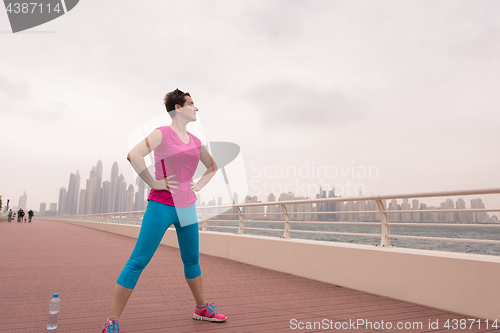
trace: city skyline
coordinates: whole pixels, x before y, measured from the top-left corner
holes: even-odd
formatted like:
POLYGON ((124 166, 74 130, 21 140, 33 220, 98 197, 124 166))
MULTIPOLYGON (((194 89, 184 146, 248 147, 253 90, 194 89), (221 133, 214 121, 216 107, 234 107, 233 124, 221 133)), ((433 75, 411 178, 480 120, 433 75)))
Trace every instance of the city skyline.
MULTIPOLYGON (((50 209, 46 210, 47 202, 42 202, 38 211, 34 210, 40 215, 78 215, 145 210, 147 203, 146 199, 150 189, 142 180, 136 179, 137 193, 131 183, 128 187, 116 161, 111 167, 110 180, 103 180, 103 163, 99 159, 96 165, 92 166, 89 177, 85 182, 85 188, 80 189, 81 183, 79 170, 70 174, 68 188, 61 187, 59 191, 59 198, 58 203, 50 203, 50 209)), ((498 216, 484 212, 425 213, 425 210, 454 209, 485 209, 486 207, 481 198, 470 198, 470 203, 468 208, 464 199, 460 197, 454 202, 450 197, 440 202, 440 206, 433 206, 423 202, 419 199, 411 199, 411 205, 408 198, 383 202, 387 210, 420 210, 419 213, 388 213, 390 221, 415 222, 456 222, 479 223, 492 216, 494 224, 498 216)), ((293 212, 367 211, 378 211, 374 201, 349 201, 347 202, 336 202, 292 205, 290 210, 291 216, 306 221, 308 214, 293 214, 293 212)), ((312 220, 351 221, 365 222, 378 220, 378 214, 310 214, 312 220)), ((267 202, 311 199, 312 197, 296 196, 292 191, 279 193, 268 192, 267 202)), ((243 208, 243 212, 261 213, 258 217, 269 219, 266 214, 280 212, 279 206, 270 206, 266 208, 262 207, 243 208)), ((227 205, 229 202, 222 202, 222 196, 205 200, 197 193, 197 206, 208 206, 227 205)), ((342 197, 336 195, 334 188, 324 190, 321 186, 319 191, 314 198, 329 198, 342 197)), ((26 191, 19 199, 17 209, 22 207, 26 210, 27 195, 26 191)), ((245 195, 243 203, 262 202, 257 196, 245 195)), ((238 203, 238 194, 233 192, 233 201, 238 203)), ((437 200, 444 199, 438 196, 437 200)))
MULTIPOLYGON (((475 189, 500 187, 497 125, 500 121, 497 73, 500 69, 497 45, 500 41, 499 1, 441 1, 437 2, 405 1, 352 2, 348 1, 193 1, 186 2, 156 1, 140 9, 132 2, 89 3, 75 8, 70 14, 25 32, 0 34, 6 52, 0 52, 0 63, 7 64, 0 75, 0 97, 2 156, 1 195, 15 204, 26 190, 29 205, 38 209, 41 202, 59 203, 59 190, 62 185, 69 191, 67 177, 76 170, 87 180, 97 159, 103 162, 103 179, 111 180, 110 167, 116 160, 127 184, 136 184, 133 170, 125 165, 130 134, 140 125, 165 114, 163 96, 176 88, 189 91, 199 111, 197 123, 203 128, 206 142, 231 142, 240 146, 248 179, 249 194, 265 201, 267 190, 276 193, 291 191, 300 197, 317 193, 322 179, 326 187, 338 186, 335 191, 361 189, 367 194, 392 194, 475 189), (311 170, 338 167, 338 178, 328 178, 316 173, 294 179, 264 176, 292 166, 298 170, 309 161, 311 170), (360 178, 344 171, 353 166, 378 169, 371 177, 360 178), (190 47, 175 52, 170 45, 181 36, 189 41, 190 47), (180 14, 165 19, 164 13, 190 13, 189 25, 180 14), (103 13, 114 12, 118 4, 120 8, 119 16, 108 17, 103 13), (61 185, 54 191, 53 183, 61 185)), ((0 31, 10 31, 7 13, 0 10, 0 31)), ((483 201, 488 207, 498 206, 498 199, 484 196, 483 201)))

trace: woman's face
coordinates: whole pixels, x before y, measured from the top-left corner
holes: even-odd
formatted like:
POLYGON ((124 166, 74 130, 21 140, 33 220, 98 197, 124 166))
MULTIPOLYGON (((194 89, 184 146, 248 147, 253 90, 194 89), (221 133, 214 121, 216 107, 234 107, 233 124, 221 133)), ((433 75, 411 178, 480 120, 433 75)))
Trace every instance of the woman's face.
POLYGON ((194 104, 194 102, 190 96, 185 96, 186 101, 185 102, 184 106, 180 109, 182 115, 188 119, 190 121, 196 121, 197 119, 196 114, 198 111, 197 107, 194 104))

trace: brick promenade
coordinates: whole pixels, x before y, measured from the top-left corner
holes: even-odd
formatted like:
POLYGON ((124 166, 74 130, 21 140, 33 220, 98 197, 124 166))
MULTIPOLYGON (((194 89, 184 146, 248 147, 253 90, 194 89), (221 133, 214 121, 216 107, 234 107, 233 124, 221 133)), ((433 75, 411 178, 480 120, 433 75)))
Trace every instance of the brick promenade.
MULTIPOLYGON (((319 328, 311 330, 290 329, 290 319, 306 322, 321 321, 325 319, 342 322, 361 318, 373 322, 388 321, 423 322, 423 330, 404 330, 400 332, 427 332, 429 320, 443 322, 449 318, 466 318, 455 314, 360 292, 211 256, 201 255, 200 260, 204 280, 205 292, 209 301, 215 302, 218 310, 229 317, 227 323, 213 323, 196 321, 191 318, 195 304, 183 276, 183 268, 178 249, 161 245, 148 267, 144 271, 120 320, 122 333, 145 332, 326 332, 319 328)), ((61 300, 58 332, 99 332, 108 314, 114 283, 134 247, 135 239, 97 230, 54 221, 35 218, 32 224, 0 222, 0 332, 47 332, 45 328, 48 312, 48 305, 53 293, 59 293, 61 300)), ((336 330, 340 332, 386 331, 361 328, 357 330, 336 330)), ((476 329, 458 330, 462 332, 480 332, 476 329)), ((441 332, 454 332, 442 328, 441 332)))

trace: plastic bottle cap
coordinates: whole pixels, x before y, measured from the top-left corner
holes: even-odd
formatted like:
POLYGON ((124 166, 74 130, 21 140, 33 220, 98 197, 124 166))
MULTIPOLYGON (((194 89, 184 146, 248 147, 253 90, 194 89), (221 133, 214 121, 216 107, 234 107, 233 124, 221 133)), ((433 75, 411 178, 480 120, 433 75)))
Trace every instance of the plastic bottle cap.
POLYGON ((54 298, 58 298, 59 296, 59 294, 58 293, 54 293, 53 296, 54 298))

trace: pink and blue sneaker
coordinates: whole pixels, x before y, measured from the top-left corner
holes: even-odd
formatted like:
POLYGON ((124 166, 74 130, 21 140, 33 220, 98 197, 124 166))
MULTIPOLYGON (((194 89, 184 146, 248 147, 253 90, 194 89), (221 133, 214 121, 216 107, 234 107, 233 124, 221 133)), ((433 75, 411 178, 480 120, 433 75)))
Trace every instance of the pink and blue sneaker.
POLYGON ((196 306, 193 316, 193 319, 200 320, 210 321, 215 322, 224 322, 227 318, 227 317, 219 313, 214 307, 214 303, 208 303, 203 307, 199 308, 201 307, 196 306))
POLYGON ((114 317, 110 317, 103 327, 102 332, 103 333, 118 333, 120 332, 119 328, 119 324, 118 320, 113 318, 114 317))

